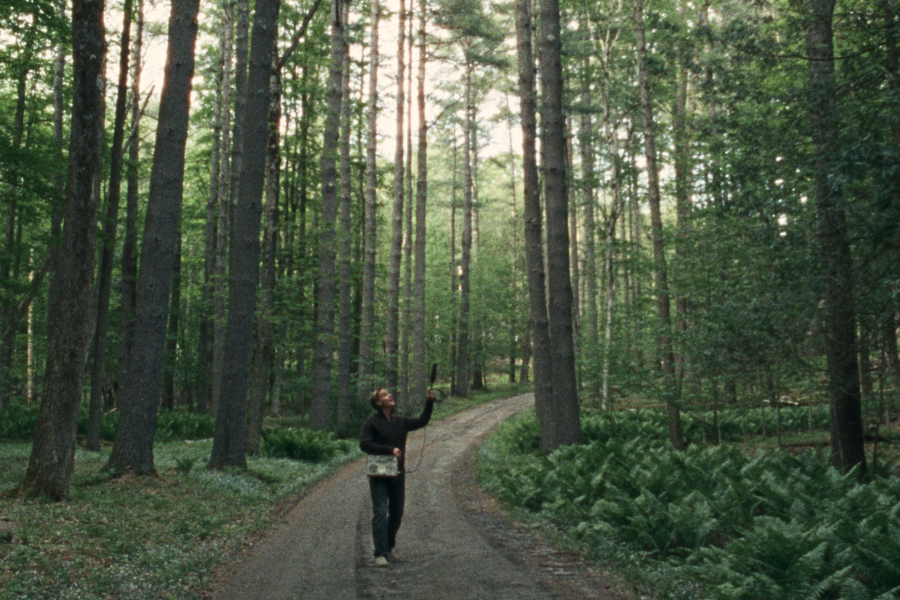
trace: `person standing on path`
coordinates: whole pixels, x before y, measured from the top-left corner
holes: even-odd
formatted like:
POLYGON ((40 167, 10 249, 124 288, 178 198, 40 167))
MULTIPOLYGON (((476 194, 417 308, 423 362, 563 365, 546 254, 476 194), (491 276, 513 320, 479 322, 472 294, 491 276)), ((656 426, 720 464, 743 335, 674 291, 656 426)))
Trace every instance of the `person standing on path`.
POLYGON ((394 456, 398 463, 398 473, 393 476, 368 476, 373 509, 372 530, 376 567, 386 567, 393 551, 403 515, 405 498, 405 457, 407 436, 409 432, 425 427, 430 421, 436 396, 433 390, 429 390, 424 409, 418 418, 412 418, 393 415, 395 404, 392 394, 383 388, 379 388, 370 396, 369 403, 377 412, 366 420, 360 433, 360 449, 367 454, 394 456))

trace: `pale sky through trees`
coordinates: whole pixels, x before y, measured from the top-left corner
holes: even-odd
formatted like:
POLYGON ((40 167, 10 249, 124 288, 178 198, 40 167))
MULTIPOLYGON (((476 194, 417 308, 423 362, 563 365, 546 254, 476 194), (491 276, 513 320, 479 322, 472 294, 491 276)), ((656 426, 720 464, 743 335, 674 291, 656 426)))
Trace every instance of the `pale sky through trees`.
MULTIPOLYGON (((394 155, 395 91, 397 35, 396 28, 396 12, 399 4, 397 0, 387 0, 384 5, 391 13, 390 18, 383 18, 380 23, 380 45, 382 57, 379 78, 379 95, 381 107, 379 115, 379 154, 390 161, 394 155)), ((145 3, 145 63, 141 79, 144 93, 153 86, 154 105, 158 100, 162 87, 166 55, 167 39, 161 35, 150 36, 149 31, 164 31, 169 17, 171 2, 145 3)), ((491 143, 481 151, 482 158, 509 152, 509 132, 507 124, 489 121, 507 105, 506 96, 494 89, 479 109, 481 125, 492 127, 491 143)), ((428 119, 432 120, 439 115, 441 109, 434 101, 447 95, 435 89, 439 82, 460 81, 463 73, 453 65, 432 60, 427 66, 426 98, 428 119)), ((120 10, 107 10, 106 24, 110 31, 121 30, 122 15, 120 10)), ((118 61, 107 59, 107 93, 113 93, 114 87, 109 83, 117 81, 118 61)), ((202 47, 218 42, 202 30, 198 36, 198 55, 202 47)), ((521 129, 515 124, 512 129, 514 149, 518 154, 521 150, 521 129)), ((514 93, 509 100, 511 110, 518 113, 518 97, 514 93)), ((355 59, 359 59, 363 50, 358 43, 350 47, 355 59)), ((205 7, 201 4, 200 23, 207 23, 210 17, 203 11, 205 7)), ((417 112, 412 110, 413 131, 417 131, 418 123, 417 112)), ((414 76, 418 57, 418 48, 413 48, 414 76)), ((194 81, 196 87, 202 80, 203 73, 196 73, 194 81)), ((351 90, 354 95, 359 95, 358 79, 351 90)), ((114 51, 111 46, 118 40, 118 36, 111 36, 110 57, 114 51)), ((418 16, 414 15, 414 36, 418 25, 418 16)), ((350 15, 352 21, 360 18, 359 13, 350 15)), ((328 8, 323 5, 318 9, 324 12, 328 8)), ((440 144, 440 140, 432 139, 431 143, 440 144)), ((367 83, 363 81, 363 89, 367 89, 367 83)), ((282 31, 281 40, 287 35, 282 31)), ((512 44, 511 36, 507 43, 512 44)))

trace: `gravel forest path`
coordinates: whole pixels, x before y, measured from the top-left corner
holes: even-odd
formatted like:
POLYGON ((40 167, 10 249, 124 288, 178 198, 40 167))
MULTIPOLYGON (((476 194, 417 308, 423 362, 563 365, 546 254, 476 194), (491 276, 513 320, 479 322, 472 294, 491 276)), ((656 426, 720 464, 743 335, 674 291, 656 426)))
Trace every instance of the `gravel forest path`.
POLYGON ((405 515, 396 550, 401 559, 386 568, 373 567, 370 521, 371 507, 362 461, 356 461, 311 488, 281 522, 246 551, 236 562, 223 566, 214 577, 207 596, 217 600, 627 600, 627 596, 612 590, 596 570, 509 521, 495 501, 477 486, 472 471, 476 451, 485 438, 504 420, 533 404, 533 395, 526 394, 481 405, 444 419, 410 436, 407 463, 412 470, 423 456, 417 471, 407 474, 405 515))

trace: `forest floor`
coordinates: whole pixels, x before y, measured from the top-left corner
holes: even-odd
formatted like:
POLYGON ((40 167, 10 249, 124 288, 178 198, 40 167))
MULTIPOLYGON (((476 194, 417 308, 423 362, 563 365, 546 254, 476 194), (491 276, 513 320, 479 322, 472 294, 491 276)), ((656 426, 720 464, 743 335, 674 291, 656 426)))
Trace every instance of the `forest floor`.
POLYGON ((437 422, 410 437, 407 460, 406 509, 396 548, 399 559, 383 569, 373 565, 370 523, 371 505, 362 461, 356 461, 306 491, 291 510, 283 514, 283 520, 259 538, 248 542, 245 551, 237 560, 220 566, 204 596, 215 600, 314 599, 416 600, 426 598, 449 600, 631 600, 605 577, 604 573, 567 552, 554 547, 538 533, 512 522, 497 502, 480 489, 473 474, 475 452, 482 441, 508 417, 533 405, 533 395, 526 394, 478 406, 437 422))

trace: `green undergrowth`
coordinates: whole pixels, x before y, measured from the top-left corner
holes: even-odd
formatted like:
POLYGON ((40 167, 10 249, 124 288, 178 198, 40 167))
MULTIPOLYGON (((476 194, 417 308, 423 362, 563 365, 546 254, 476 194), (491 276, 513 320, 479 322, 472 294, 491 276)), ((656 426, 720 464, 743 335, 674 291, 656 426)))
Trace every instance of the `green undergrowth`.
MULTIPOLYGON (((123 477, 111 479, 100 473, 109 453, 77 451, 70 497, 65 501, 0 499, 0 516, 10 520, 16 535, 13 543, 0 543, 0 599, 83 599, 96 598, 131 600, 182 598, 198 598, 213 567, 235 553, 246 535, 265 527, 276 510, 311 484, 360 454, 346 447, 340 452, 330 452, 321 462, 249 457, 246 471, 212 471, 205 468, 213 443, 208 441, 161 443, 155 445, 155 460, 159 477, 123 477)), ((19 443, 0 443, 0 489, 10 489, 22 480, 30 452, 29 445, 19 443)))
MULTIPOLYGON (((198 440, 212 437, 215 429, 215 417, 210 413, 191 412, 183 408, 177 408, 173 410, 160 410, 157 415, 155 434, 155 442, 162 442, 180 440, 198 440)), ((39 403, 28 405, 23 402, 12 402, 0 412, 0 440, 31 441, 34 436, 40 407, 39 403)), ((101 415, 100 440, 110 443, 114 440, 118 423, 118 411, 109 411, 101 415)), ((79 412, 77 431, 79 436, 87 436, 89 418, 87 404, 82 402, 79 412)))
POLYGON ((507 422, 479 452, 479 480, 487 489, 526 520, 547 522, 560 530, 591 559, 616 569, 637 595, 682 599, 777 600, 822 599, 886 600, 900 597, 900 480, 885 467, 873 483, 858 485, 854 473, 844 475, 829 466, 823 453, 747 452, 746 445, 692 446, 680 453, 665 442, 664 417, 651 410, 614 413, 586 413, 582 420, 586 444, 562 448, 546 457, 537 452, 538 430, 533 412, 507 422))
MULTIPOLYGON (((18 500, 0 494, 0 519, 9 519, 15 535, 13 543, 0 543, 0 600, 71 600, 100 599, 125 600, 200 599, 213 568, 234 555, 248 536, 263 529, 307 487, 360 455, 355 434, 343 440, 331 433, 303 429, 304 418, 267 419, 261 442, 261 456, 248 458, 247 470, 212 471, 205 468, 211 452, 214 420, 208 416, 177 410, 159 412, 154 454, 158 477, 108 477, 101 472, 109 457, 109 443, 98 453, 76 449, 75 469, 68 499, 59 503, 44 499, 18 500)), ((0 473, 0 492, 13 489, 25 476, 38 406, 14 405, 0 416, 0 473)), ((451 398, 439 393, 443 400, 435 409, 435 420, 492 400, 528 390, 499 384, 467 398, 451 398)), ((104 416, 102 439, 112 440, 115 433, 115 412, 104 416)), ((78 432, 86 431, 86 414, 83 410, 78 432)))

